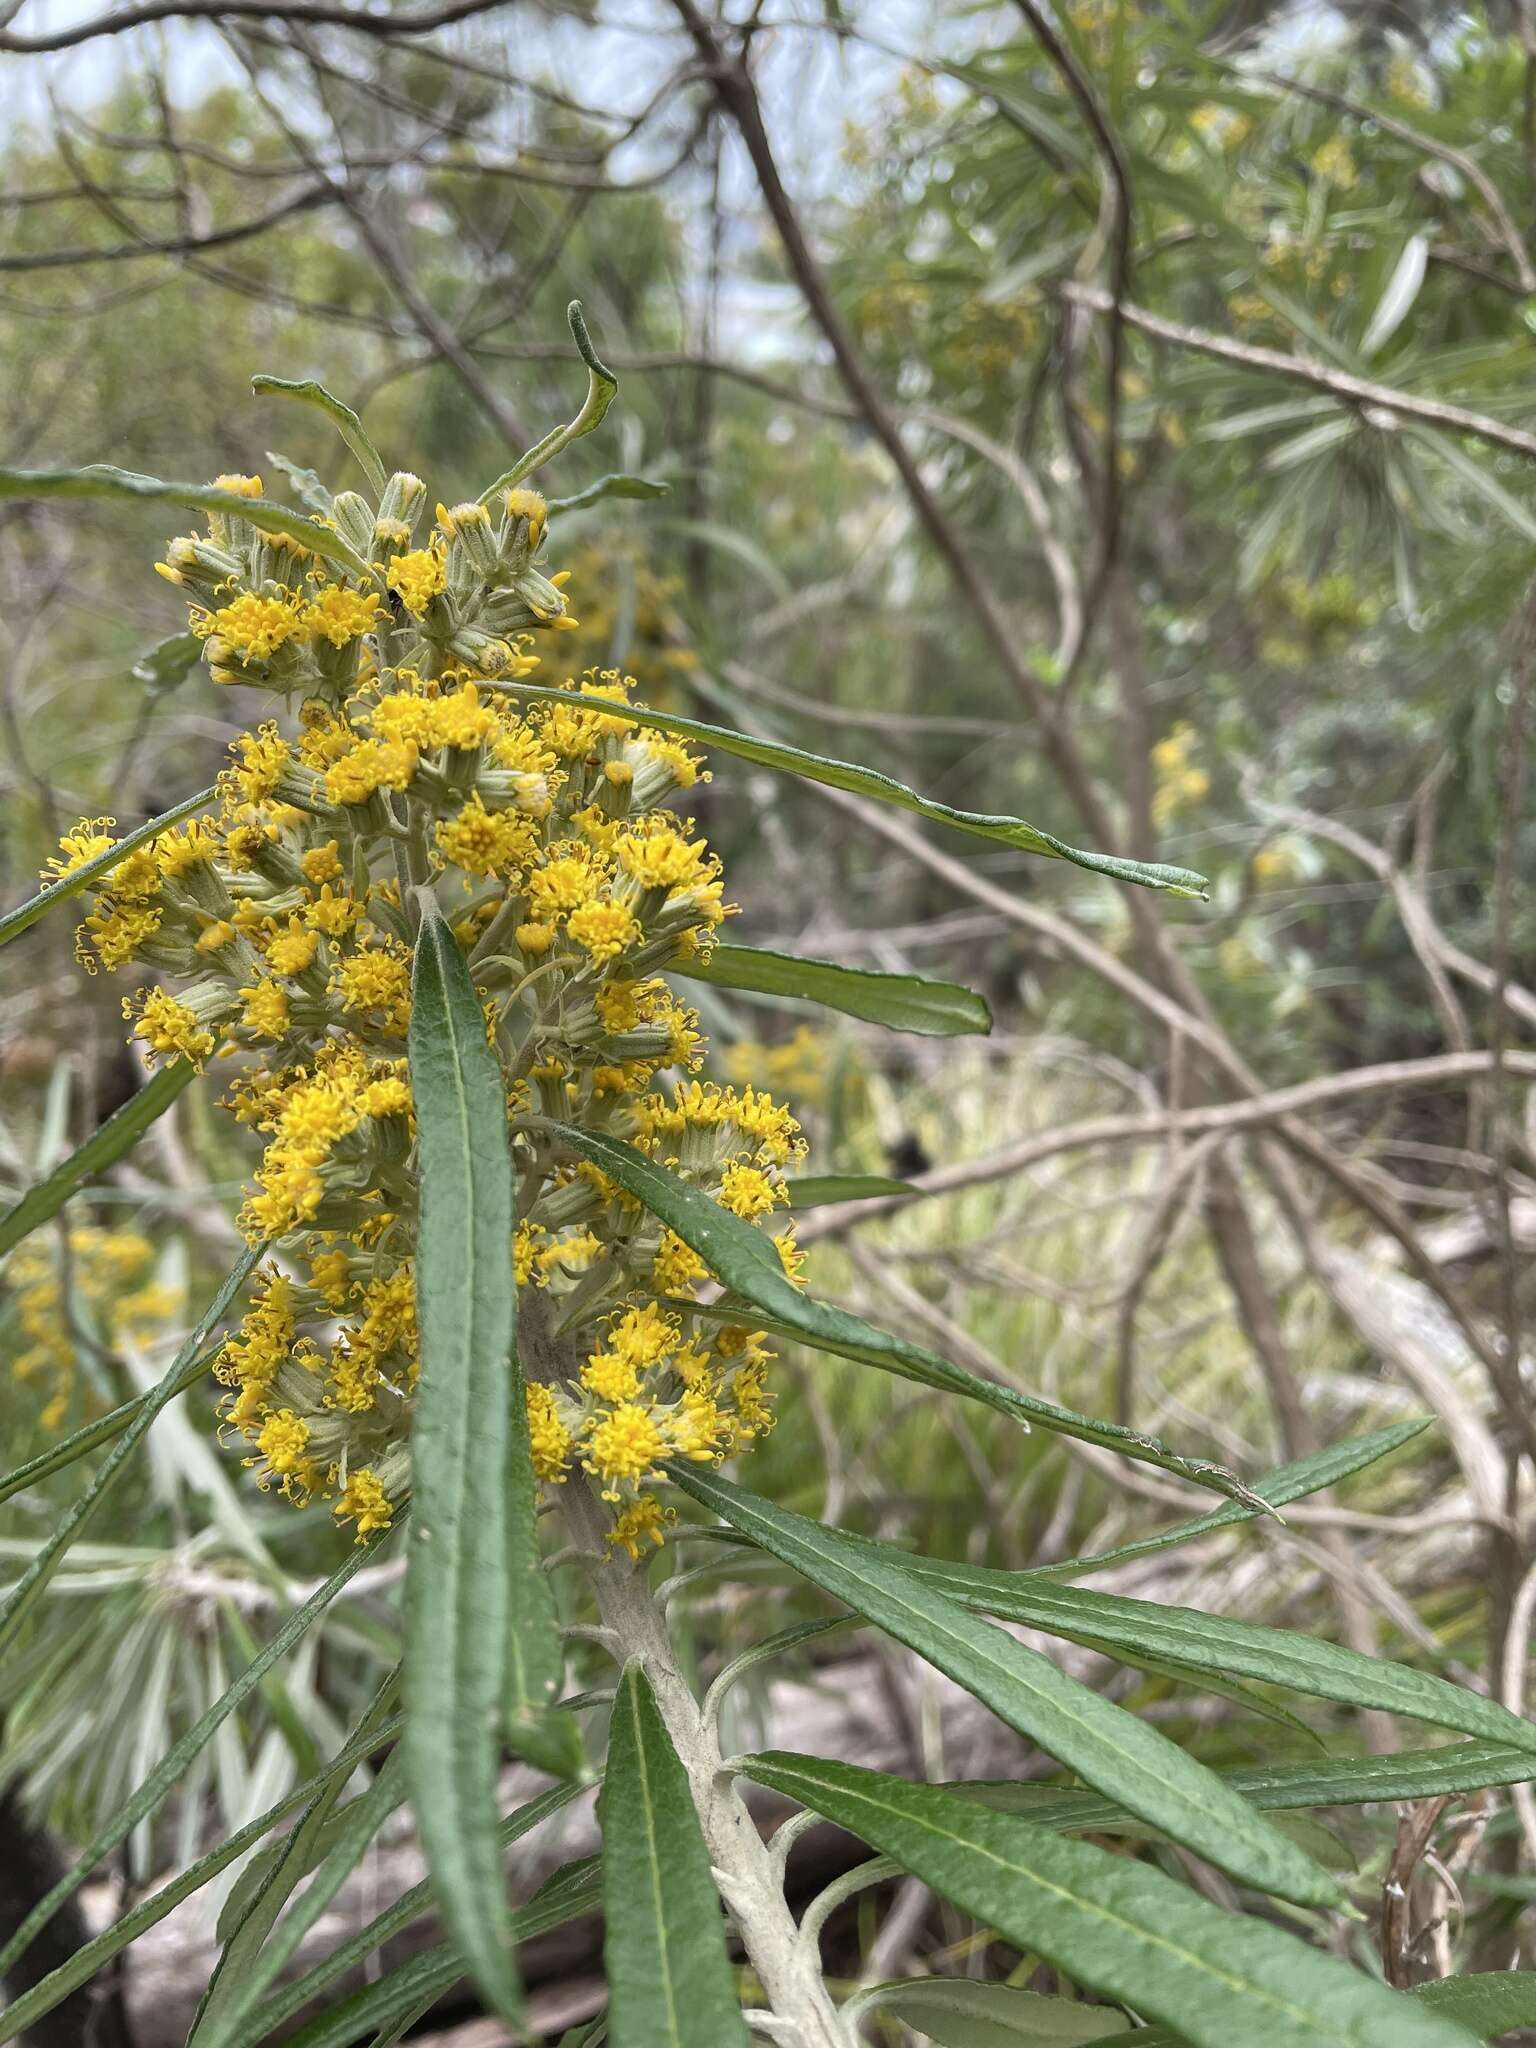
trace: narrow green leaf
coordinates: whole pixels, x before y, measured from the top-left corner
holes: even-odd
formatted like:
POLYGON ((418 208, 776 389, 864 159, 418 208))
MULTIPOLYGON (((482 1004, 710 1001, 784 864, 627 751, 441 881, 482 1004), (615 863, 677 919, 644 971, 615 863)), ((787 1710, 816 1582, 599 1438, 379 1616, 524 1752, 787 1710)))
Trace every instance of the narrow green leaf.
POLYGON ((314 380, 295 381, 258 373, 251 378, 252 393, 288 398, 320 411, 330 418, 358 461, 375 493, 382 494, 388 479, 388 472, 379 453, 355 412, 314 380))
POLYGON ((134 662, 129 672, 132 679, 144 685, 154 693, 163 693, 179 686, 201 658, 203 643, 194 633, 181 632, 163 639, 149 649, 134 662))
POLYGON ((914 976, 874 972, 744 946, 717 944, 708 955, 667 964, 665 972, 713 985, 810 1002, 898 1031, 938 1036, 988 1033, 994 1021, 983 997, 961 985, 914 976))
POLYGON ((32 1909, 0 1951, 0 1981, 6 1977, 42 1927, 82 1885, 99 1863, 123 1843, 141 1821, 153 1813, 228 1717, 259 1687, 266 1676, 302 1639, 310 1627, 363 1565, 373 1560, 389 1532, 369 1543, 356 1545, 347 1559, 273 1634, 260 1653, 179 1740, 155 1768, 87 1843, 77 1862, 32 1909))
POLYGON ((1434 1675, 1361 1654, 1304 1632, 1282 1630, 1180 1607, 1056 1585, 1033 1576, 921 1558, 866 1538, 849 1536, 845 1542, 913 1576, 963 1607, 1117 1653, 1123 1649, 1130 1661, 1166 1659, 1225 1678, 1245 1677, 1347 1705, 1396 1713, 1536 1753, 1536 1726, 1488 1699, 1434 1675))
POLYGON ((47 1585, 70 1546, 90 1522, 118 1480, 134 1450, 160 1412, 181 1391, 183 1374, 192 1360, 199 1356, 245 1285, 264 1248, 256 1245, 245 1251, 190 1337, 183 1344, 168 1370, 116 1442, 89 1486, 73 1501, 38 1550, 31 1564, 0 1604, 0 1655, 14 1640, 18 1628, 47 1585))
POLYGON ((1410 1995, 1431 2011, 1460 2023, 1482 2040, 1491 2040, 1513 2029, 1536 2026, 1536 1971, 1478 1973, 1448 1978, 1414 1987, 1410 1995))
POLYGON ((508 1641, 503 1705, 507 1738, 512 1748, 551 1769, 563 1758, 567 1771, 581 1769, 580 1729, 567 1717, 550 1717, 547 1713, 564 1671, 551 1578, 543 1569, 537 1529, 537 1488, 533 1472, 524 1382, 516 1355, 508 1359, 508 1430, 506 1480, 508 1641))
POLYGON ((66 470, 20 470, 0 468, 0 498, 146 499, 172 502, 187 509, 215 512, 246 521, 263 530, 285 533, 322 557, 346 567, 352 574, 368 579, 369 568, 337 533, 272 500, 247 498, 218 488, 163 480, 101 464, 66 470))
POLYGON ((1050 1659, 987 1624, 978 1625, 953 1603, 838 1532, 749 1494, 712 1472, 673 1460, 666 1467, 675 1484, 807 1579, 915 1651, 1080 1777, 1238 1880, 1297 1903, 1335 1905, 1341 1896, 1335 1881, 1228 1786, 1147 1723, 1069 1678, 1050 1659))
MULTIPOLYGON (((368 1924, 270 1997, 242 2031, 241 2044, 253 2044, 266 2039, 340 1978, 349 1974, 436 1905, 430 1878, 410 1888, 368 1924)), ((499 1840, 504 1850, 568 1804, 582 1787, 564 1784, 541 1794, 501 1822, 499 1840)), ((463 1973, 463 1966, 450 1946, 433 1951, 442 1960, 453 1958, 455 1982, 463 1973)), ((514 1939, 525 1938, 527 1931, 521 1915, 513 1914, 514 1939)))
POLYGON ((1427 273, 1430 246, 1428 237, 1417 232, 1407 238, 1396 266, 1372 314, 1357 351, 1366 360, 1379 351, 1398 329, 1413 307, 1427 273))
MULTIPOLYGON (((336 2004, 286 2038, 285 2048, 352 2048, 374 2030, 391 2028, 401 2016, 426 2009, 465 1976, 464 1964, 456 1948, 445 1944, 428 1949, 336 2004)), ((527 1941, 562 1926, 600 1906, 600 1875, 589 1858, 545 1885, 535 1899, 510 1917, 513 1941, 527 1941)), ((253 2032, 250 2039, 266 2038, 253 2032)))
MULTIPOLYGON (((1331 1486, 1398 1449, 1429 1426, 1429 1418, 1414 1418, 1353 1439, 1347 1439, 1280 1467, 1251 1483, 1251 1493, 1274 1510, 1331 1486)), ((1263 1509, 1234 1502, 1156 1534, 1121 1545, 1110 1551, 1029 1568, 1027 1576, 1079 1577, 1188 1542, 1216 1530, 1255 1519, 1263 1509)))
MULTIPOLYGON (((1218 1773, 1229 1786, 1260 1811, 1290 1813, 1296 1809, 1416 1800, 1536 1779, 1536 1760, 1531 1753, 1493 1744, 1468 1742, 1374 1756, 1231 1768, 1218 1773)), ((1098 1794, 1015 1780, 949 1782, 946 1789, 1003 1811, 1017 1812, 1038 1826, 1075 1834, 1115 1831, 1134 1820, 1123 1806, 1098 1794)))
POLYGON ((741 1322, 747 1303, 752 1321, 765 1330, 988 1405, 1027 1427, 1034 1424, 1093 1443, 1172 1472, 1198 1485, 1261 1507, 1238 1478, 1218 1465, 1183 1457, 1154 1440, 1111 1423, 1079 1415, 979 1377, 840 1308, 805 1295, 789 1281, 770 1238, 622 1140, 541 1118, 528 1118, 529 1125, 554 1132, 569 1149, 603 1169, 689 1245, 740 1301, 690 1305, 690 1312, 714 1320, 741 1322))
POLYGON ((315 471, 290 459, 278 452, 270 449, 266 451, 266 461, 284 476, 304 503, 314 512, 329 518, 335 501, 332 492, 315 471))
POLYGON ((515 1288, 512 1268, 513 1186, 504 1087, 462 952, 426 892, 415 950, 408 1053, 416 1116, 421 1215, 416 1277, 421 1363, 412 1441, 413 1508, 405 1598, 405 1764, 424 1852, 441 1903, 445 1925, 486 1999, 511 2026, 518 2023, 520 1998, 498 1840, 496 1781, 510 1623, 508 1482, 515 1288))
POLYGON ((671 495, 671 483, 626 473, 609 473, 569 496, 549 500, 547 508, 550 515, 583 509, 602 500, 613 498, 629 500, 655 500, 671 495))
POLYGON ((1046 1832, 1014 1817, 985 1812, 935 1787, 907 1783, 864 1768, 775 1752, 742 1761, 744 1774, 850 1830, 980 1921, 1099 1991, 1180 2027, 1195 2048, 1229 2048, 1250 2042, 1268 2048, 1468 2048, 1470 2033, 1261 1920, 1223 1911, 1146 1865, 1046 1832))
POLYGON ((301 1896, 290 1905, 280 1925, 256 1951, 246 1948, 233 1957, 227 1996, 210 2010, 209 2017, 191 2038, 211 2048, 225 2048, 240 2036, 260 1996, 282 1971, 360 1861, 385 1821, 407 1795, 399 1750, 392 1753, 366 1790, 343 1810, 334 1844, 324 1856, 301 1896))
MULTIPOLYGON (((227 1903, 216 1930, 223 1947, 198 2009, 188 2041, 211 2047, 229 2039, 262 1991, 292 1954, 299 1936, 291 1932, 296 1923, 305 1932, 341 1881, 326 1887, 336 1855, 355 1842, 357 1851, 341 1876, 359 1860, 379 1825, 403 1796, 393 1752, 369 1788, 341 1812, 335 1811, 347 1781, 334 1775, 316 1793, 297 1824, 266 1858, 255 1858, 227 1903), (296 1914, 290 1916, 275 1944, 268 1941, 296 1887, 318 1868, 319 1873, 296 1914), (364 1802, 382 1797, 377 1787, 388 1776, 390 1807, 378 1811, 368 1834, 359 1835, 364 1802), (322 1906, 310 1909, 315 1890, 322 1892, 322 1906)), ((362 1718, 358 1734, 377 1738, 398 1684, 397 1666, 385 1675, 362 1718)))
POLYGON ((57 905, 91 886, 139 847, 212 802, 218 792, 210 786, 139 827, 63 879, 53 883, 0 918, 0 946, 19 935, 57 905))
POLYGON ((937 2048, 1041 2048, 1078 2048, 1129 2035, 1131 2022, 1102 2007, 1036 1994, 1007 1985, 959 1978, 907 1978, 872 1987, 853 2002, 859 2013, 878 2009, 922 2035, 937 2048))
POLYGON ((599 1809, 603 1835, 604 1958, 610 1998, 610 2031, 615 2048, 748 2048, 725 1946, 721 1909, 683 1764, 678 1759, 643 1669, 632 1659, 621 1677, 610 1728, 607 1771, 599 1809))
MULTIPOLYGON (((1472 2038, 1482 2041, 1495 2041, 1514 2029, 1536 2025, 1536 1972, 1489 1972, 1437 1980, 1408 1988, 1404 1994, 1432 2012, 1465 2027, 1472 2038)), ((1131 2048, 1190 2048, 1189 2036, 1162 2025, 1135 2032, 1130 2038, 1131 2048)), ((1110 2048, 1124 2036, 1102 2035, 1084 2048, 1110 2048)))
POLYGON ((572 421, 553 430, 486 489, 480 501, 488 505, 500 492, 516 486, 577 439, 594 430, 600 424, 618 391, 618 379, 596 356, 579 301, 572 300, 567 309, 567 318, 577 350, 588 371, 588 387, 582 406, 572 421))
POLYGON ((882 1198, 895 1194, 917 1194, 921 1192, 910 1183, 878 1176, 858 1175, 800 1176, 785 1183, 791 1210, 799 1211, 840 1202, 882 1198))
POLYGON ((180 1057, 160 1068, 74 1152, 0 1217, 0 1257, 33 1231, 56 1215, 84 1183, 127 1154, 192 1081, 198 1069, 180 1057))
MULTIPOLYGON (((1203 899, 1207 893, 1206 879, 1193 871, 1157 863, 1146 863, 1079 849, 1021 820, 955 809, 923 796, 876 770, 812 754, 779 742, 641 706, 603 702, 602 713, 706 745, 766 767, 874 799, 966 833, 1035 854, 1062 859, 1093 872, 1184 897, 1203 899)), ((593 698, 577 691, 520 682, 511 687, 519 697, 565 703, 590 711, 593 698)))
MULTIPOLYGON (((0 2013, 0 2045, 27 2030, 132 1943, 259 1842, 281 1819, 331 1784, 343 1785, 360 1763, 398 1733, 402 1720, 397 1716, 373 1732, 353 1738, 320 1772, 288 1792, 285 1796, 99 1934, 0 2013)), ((278 1843, 269 1854, 274 1860, 283 1847, 278 1843)), ((260 1879, 259 1861, 252 1866, 260 1879)))

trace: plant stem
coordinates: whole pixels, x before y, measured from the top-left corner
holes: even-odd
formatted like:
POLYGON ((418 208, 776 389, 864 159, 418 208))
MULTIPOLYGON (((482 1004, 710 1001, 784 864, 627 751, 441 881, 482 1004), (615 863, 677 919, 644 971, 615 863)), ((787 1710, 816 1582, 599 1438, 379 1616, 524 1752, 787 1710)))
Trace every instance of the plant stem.
MULTIPOLYGON (((731 1779, 723 1772, 721 1750, 674 1655, 662 1613, 651 1593, 643 1567, 615 1553, 591 1573, 601 1617, 622 1647, 623 1656, 640 1658, 687 1778, 718 1884, 736 1920, 747 1954, 774 2015, 794 2025, 801 2048, 848 2048, 848 2038, 822 1980, 817 1956, 801 1947, 773 1860, 731 1779)), ((606 1548, 607 1522, 583 1475, 574 1472, 560 1489, 560 1506, 573 1542, 582 1552, 601 1555, 606 1548)))

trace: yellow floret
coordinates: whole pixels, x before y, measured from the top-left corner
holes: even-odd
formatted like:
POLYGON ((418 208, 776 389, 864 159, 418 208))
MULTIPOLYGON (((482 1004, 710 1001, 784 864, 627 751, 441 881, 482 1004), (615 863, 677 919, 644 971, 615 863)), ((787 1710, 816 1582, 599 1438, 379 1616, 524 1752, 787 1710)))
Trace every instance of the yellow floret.
POLYGON ((397 592, 409 612, 418 619, 424 615, 433 599, 445 589, 446 576, 444 556, 438 547, 430 547, 397 555, 390 563, 386 573, 386 583, 397 592))

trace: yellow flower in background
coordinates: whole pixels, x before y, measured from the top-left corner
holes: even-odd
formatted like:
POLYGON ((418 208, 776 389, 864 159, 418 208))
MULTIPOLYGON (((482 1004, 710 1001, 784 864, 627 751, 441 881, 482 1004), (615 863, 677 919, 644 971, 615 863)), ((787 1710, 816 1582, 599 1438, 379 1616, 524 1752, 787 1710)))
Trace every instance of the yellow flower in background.
POLYGON ((154 1279, 155 1251, 149 1240, 135 1230, 73 1224, 63 1245, 44 1233, 30 1238, 13 1253, 4 1271, 4 1292, 14 1310, 20 1342, 11 1355, 12 1380, 40 1395, 39 1427, 51 1432, 100 1412, 105 1405, 93 1379, 81 1373, 80 1347, 87 1344, 108 1355, 123 1344, 146 1347, 179 1327, 186 1308, 183 1288, 154 1279))
POLYGON ((1334 135, 1323 143, 1314 154, 1310 166, 1318 176, 1345 191, 1352 190, 1358 181, 1358 168, 1348 140, 1341 135, 1334 135))
POLYGON ((1198 737, 1187 723, 1179 723, 1167 737, 1152 748, 1151 757, 1155 782, 1152 804, 1153 821, 1161 828, 1202 801, 1210 791, 1210 775, 1194 758, 1198 750, 1198 737))

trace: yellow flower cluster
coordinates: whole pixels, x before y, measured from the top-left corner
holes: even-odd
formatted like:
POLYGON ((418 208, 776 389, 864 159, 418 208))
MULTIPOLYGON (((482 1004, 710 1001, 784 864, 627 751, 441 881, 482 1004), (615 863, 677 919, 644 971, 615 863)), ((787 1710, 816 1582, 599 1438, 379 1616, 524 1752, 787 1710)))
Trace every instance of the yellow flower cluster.
MULTIPOLYGON (((732 1211, 772 1232, 791 1277, 799 1261, 782 1210, 785 1167, 805 1149, 793 1116, 763 1093, 700 1082, 697 1018, 672 995, 659 970, 708 946, 726 910, 718 860, 666 800, 701 780, 697 758, 617 715, 631 680, 589 669, 570 704, 518 697, 534 631, 570 623, 559 585, 532 565, 545 536, 544 504, 530 491, 509 491, 498 515, 477 504, 438 510, 434 531, 415 545, 422 486, 396 475, 376 509, 336 499, 336 528, 369 545, 372 585, 357 585, 237 516, 215 516, 210 536, 175 542, 166 568, 186 586, 213 673, 264 683, 298 701, 296 718, 247 731, 232 750, 216 813, 164 833, 110 871, 80 932, 86 964, 147 966, 168 979, 129 996, 124 1010, 152 1056, 235 1062, 227 1106, 265 1142, 241 1221, 251 1241, 273 1245, 253 1306, 220 1357, 229 1425, 247 1440, 259 1480, 298 1501, 322 1497, 363 1536, 385 1525, 410 1488, 409 1442, 418 1358, 413 1265, 418 1206, 408 1062, 412 890, 433 886, 467 959, 503 1073, 520 1178, 519 1223, 507 1257, 570 1369, 527 1390, 536 1469, 550 1485, 583 1468, 617 1510, 612 1539, 635 1555, 668 1519, 649 1488, 664 1457, 719 1461, 742 1449, 771 1422, 758 1334, 699 1314, 694 1294, 706 1272, 693 1252, 604 1176, 524 1120, 556 1118, 629 1140, 732 1211)), ((69 874, 110 843, 111 820, 94 819, 67 835, 52 875, 69 874)), ((257 480, 221 480, 254 496, 257 480)))
POLYGON ((16 1382, 35 1386, 45 1399, 38 1420, 45 1431, 61 1427, 72 1418, 83 1420, 103 1405, 79 1370, 81 1348, 107 1353, 124 1344, 146 1344, 164 1333, 184 1311, 183 1290, 154 1278, 154 1249, 138 1232, 109 1230, 88 1224, 71 1227, 63 1243, 44 1234, 28 1241, 10 1258, 5 1276, 21 1341, 9 1367, 16 1382))
POLYGON ((1160 827, 1165 826, 1202 800, 1209 793, 1210 775, 1194 758, 1198 750, 1198 736, 1188 724, 1181 722, 1175 726, 1170 734, 1150 750, 1155 782, 1152 806, 1153 821, 1160 827))

